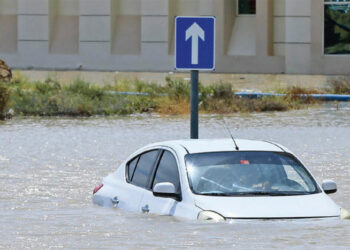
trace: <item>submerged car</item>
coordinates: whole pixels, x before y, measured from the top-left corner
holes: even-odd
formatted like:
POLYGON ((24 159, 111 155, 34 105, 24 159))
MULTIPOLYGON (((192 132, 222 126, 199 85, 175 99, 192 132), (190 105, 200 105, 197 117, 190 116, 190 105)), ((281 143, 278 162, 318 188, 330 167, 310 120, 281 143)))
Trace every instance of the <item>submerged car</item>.
POLYGON ((186 140, 162 142, 146 146, 133 154, 113 173, 104 178, 102 184, 95 188, 93 194, 93 202, 102 206, 110 206, 137 212, 176 216, 192 219, 220 221, 232 219, 281 219, 304 218, 322 218, 348 216, 347 212, 334 203, 328 195, 337 191, 335 182, 328 180, 324 181, 322 186, 318 185, 313 177, 297 157, 284 147, 274 143, 263 141, 222 139, 209 140, 186 140))

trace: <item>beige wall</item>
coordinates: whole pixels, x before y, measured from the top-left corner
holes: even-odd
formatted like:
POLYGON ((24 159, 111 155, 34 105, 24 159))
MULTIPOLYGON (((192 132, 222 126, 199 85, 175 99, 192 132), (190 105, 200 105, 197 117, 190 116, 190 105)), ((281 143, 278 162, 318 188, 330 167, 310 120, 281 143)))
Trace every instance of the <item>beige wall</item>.
POLYGON ((73 0, 50 0, 49 5, 49 53, 56 54, 79 54, 79 1, 73 0))
POLYGON ((236 0, 0 0, 0 56, 15 68, 107 70, 130 71, 172 71, 174 66, 174 15, 216 15, 216 72, 245 73, 340 74, 350 74, 350 56, 324 56, 323 51, 323 0, 257 0, 257 15, 248 17, 237 17, 236 12, 236 0))
POLYGON ((17 1, 9 0, 0 0, 0 53, 16 53, 17 51, 17 25, 18 27, 17 20, 17 1))

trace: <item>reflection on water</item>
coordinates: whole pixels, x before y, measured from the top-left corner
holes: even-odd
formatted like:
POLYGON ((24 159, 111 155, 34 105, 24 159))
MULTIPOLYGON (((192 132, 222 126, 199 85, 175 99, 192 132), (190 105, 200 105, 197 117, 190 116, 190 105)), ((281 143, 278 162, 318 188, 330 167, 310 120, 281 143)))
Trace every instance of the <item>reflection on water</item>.
MULTIPOLYGON (((131 213, 115 209, 97 207, 91 203, 92 190, 107 174, 115 170, 122 160, 139 147, 152 142, 166 140, 187 138, 189 134, 189 123, 187 118, 147 116, 116 118, 64 119, 16 119, 0 123, 0 236, 0 248, 47 248, 51 247, 80 248, 117 248, 142 246, 146 248, 194 248, 229 248, 233 247, 248 248, 283 248, 287 246, 295 248, 348 248, 350 244, 350 221, 332 220, 257 221, 239 221, 223 224, 205 224, 194 221, 186 221, 175 218, 131 213)), ((340 191, 331 197, 340 205, 350 209, 350 109, 343 109, 338 111, 330 108, 324 108, 319 110, 297 111, 282 113, 250 114, 226 116, 225 120, 235 136, 239 138, 273 140, 286 146, 296 153, 309 168, 318 181, 328 178, 336 180, 340 191)), ((220 116, 202 116, 200 120, 200 138, 223 138, 229 136, 220 116)))

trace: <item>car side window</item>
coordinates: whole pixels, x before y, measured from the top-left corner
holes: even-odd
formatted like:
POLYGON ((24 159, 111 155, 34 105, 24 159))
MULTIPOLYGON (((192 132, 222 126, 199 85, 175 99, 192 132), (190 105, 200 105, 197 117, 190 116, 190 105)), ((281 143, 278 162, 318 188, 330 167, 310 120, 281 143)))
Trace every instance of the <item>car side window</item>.
POLYGON ((137 157, 135 158, 131 161, 128 163, 127 168, 127 180, 130 182, 132 180, 132 176, 133 176, 136 165, 139 158, 140 157, 137 157))
POLYGON ((140 158, 138 162, 131 181, 134 185, 145 188, 147 186, 149 178, 152 173, 154 165, 158 155, 158 150, 153 150, 140 155, 140 158))
POLYGON ((181 192, 180 187, 180 182, 178 168, 176 160, 172 153, 168 151, 164 151, 164 152, 158 166, 157 170, 153 184, 153 188, 157 183, 165 182, 169 182, 174 184, 176 192, 179 193, 181 192))

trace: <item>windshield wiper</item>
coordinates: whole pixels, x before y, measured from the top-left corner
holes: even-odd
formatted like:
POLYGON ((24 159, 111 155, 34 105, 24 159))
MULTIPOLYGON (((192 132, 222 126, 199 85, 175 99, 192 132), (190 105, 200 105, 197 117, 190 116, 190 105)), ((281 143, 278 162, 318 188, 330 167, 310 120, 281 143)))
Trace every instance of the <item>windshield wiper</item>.
POLYGON ((303 195, 307 195, 312 193, 304 192, 297 192, 289 191, 287 192, 273 192, 273 195, 277 194, 275 195, 280 196, 292 196, 303 195))
POLYGON ((271 192, 260 191, 257 191, 253 192, 238 192, 233 194, 233 195, 238 196, 279 196, 280 194, 281 193, 271 192))
POLYGON ((302 195, 306 195, 309 193, 301 192, 269 192, 261 191, 258 191, 254 192, 242 192, 236 193, 236 195, 241 196, 247 195, 247 196, 251 195, 252 196, 291 196, 302 195))
POLYGON ((254 192, 240 192, 228 193, 214 192, 210 192, 200 193, 200 195, 215 196, 286 196, 305 195, 309 193, 299 192, 270 192, 260 191, 256 191, 254 192))
POLYGON ((200 195, 215 196, 275 196, 280 195, 276 193, 262 192, 240 192, 230 193, 212 192, 208 192, 204 193, 200 193, 200 195))
POLYGON ((214 192, 202 192, 204 193, 199 193, 199 195, 214 196, 232 196, 232 193, 228 193, 214 192))

